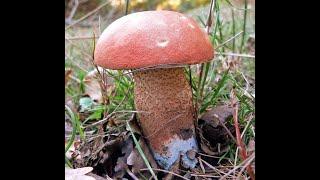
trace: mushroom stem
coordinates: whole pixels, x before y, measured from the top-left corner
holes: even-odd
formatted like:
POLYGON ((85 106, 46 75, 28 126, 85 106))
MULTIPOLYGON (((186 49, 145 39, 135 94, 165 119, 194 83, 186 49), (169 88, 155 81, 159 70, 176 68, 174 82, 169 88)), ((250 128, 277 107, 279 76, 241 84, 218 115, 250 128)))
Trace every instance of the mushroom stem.
POLYGON ((180 156, 182 153, 182 165, 189 169, 196 165, 197 161, 194 157, 189 157, 187 151, 197 151, 198 147, 196 142, 195 135, 192 96, 192 90, 185 76, 183 68, 179 67, 180 68, 162 68, 140 71, 136 71, 134 74, 135 87, 134 91, 135 95, 135 105, 138 112, 139 122, 145 137, 147 139, 152 150, 155 158, 159 165, 168 170, 180 156))

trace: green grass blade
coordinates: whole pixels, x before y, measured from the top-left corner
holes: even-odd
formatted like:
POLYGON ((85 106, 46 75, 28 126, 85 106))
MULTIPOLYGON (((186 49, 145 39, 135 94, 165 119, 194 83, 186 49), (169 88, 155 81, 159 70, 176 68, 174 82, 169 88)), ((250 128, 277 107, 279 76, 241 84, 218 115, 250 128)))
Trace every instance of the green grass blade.
POLYGON ((154 172, 150 164, 143 151, 133 132, 130 125, 128 121, 126 122, 127 124, 127 126, 132 136, 137 149, 143 159, 145 164, 154 178, 156 180, 157 180, 157 177, 154 172))
POLYGON ((219 94, 223 88, 226 83, 226 81, 229 77, 228 74, 229 70, 227 70, 224 74, 222 78, 219 82, 217 87, 214 92, 213 96, 211 98, 207 103, 203 104, 200 110, 200 113, 204 112, 207 107, 211 104, 215 104, 215 102, 219 94))
POLYGON ((68 151, 72 144, 75 138, 77 126, 76 123, 76 119, 74 114, 71 109, 67 106, 65 104, 65 107, 67 111, 70 116, 72 124, 73 129, 72 132, 71 136, 65 149, 65 154, 68 151))
POLYGON ((245 39, 246 31, 247 14, 248 9, 247 8, 247 4, 248 4, 247 0, 245 0, 245 6, 244 15, 243 30, 242 38, 241 42, 240 51, 240 55, 243 51, 243 48, 245 39))

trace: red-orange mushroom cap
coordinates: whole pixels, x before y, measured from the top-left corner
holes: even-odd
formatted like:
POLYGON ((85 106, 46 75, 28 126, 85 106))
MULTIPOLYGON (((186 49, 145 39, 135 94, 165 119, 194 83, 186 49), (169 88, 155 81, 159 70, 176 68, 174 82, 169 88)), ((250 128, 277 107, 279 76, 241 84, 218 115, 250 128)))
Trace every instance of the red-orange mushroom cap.
POLYGON ((94 56, 95 62, 99 66, 110 69, 132 69, 150 67, 165 65, 179 65, 196 64, 212 60, 214 53, 212 45, 206 33, 198 25, 194 20, 180 13, 171 11, 146 11, 142 12, 134 13, 123 17, 115 21, 107 27, 101 35, 96 45, 94 56))

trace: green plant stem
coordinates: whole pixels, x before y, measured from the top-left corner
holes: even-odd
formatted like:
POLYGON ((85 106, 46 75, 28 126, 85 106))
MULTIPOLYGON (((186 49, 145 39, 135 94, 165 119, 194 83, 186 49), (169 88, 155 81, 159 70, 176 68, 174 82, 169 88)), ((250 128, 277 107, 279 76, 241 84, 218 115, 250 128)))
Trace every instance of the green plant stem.
POLYGON ((66 156, 65 154, 65 161, 67 165, 71 168, 73 168, 71 163, 67 157, 66 156))
POLYGON ((219 81, 218 86, 215 90, 214 94, 213 95, 209 101, 210 102, 205 103, 200 109, 200 113, 201 113, 211 104, 209 103, 214 104, 216 99, 222 88, 229 76, 228 77, 229 70, 225 71, 225 72, 221 80, 219 81))
POLYGON ((139 153, 143 159, 144 162, 147 167, 155 180, 157 180, 157 177, 154 172, 150 164, 143 151, 133 132, 129 123, 129 121, 126 121, 127 125, 128 128, 132 136, 137 149, 139 153))
POLYGON ((129 14, 128 13, 129 5, 129 1, 131 0, 126 0, 126 4, 125 15, 129 14))
MULTIPOLYGON (((234 11, 232 7, 231 11, 232 9, 231 13, 232 11, 232 32, 233 38, 235 35, 235 30, 236 32, 235 27, 235 22, 234 11)), ((236 40, 234 37, 233 39, 232 42, 233 40, 232 47, 232 52, 235 52, 235 44, 236 40)))
POLYGON ((68 151, 72 144, 75 138, 77 126, 76 123, 75 116, 71 109, 66 105, 65 106, 65 107, 67 111, 70 116, 72 124, 72 128, 73 127, 71 136, 65 149, 65 154, 68 151))
POLYGON ((245 5, 244 16, 243 31, 241 43, 240 50, 240 55, 243 51, 244 41, 245 40, 246 30, 247 13, 247 4, 248 4, 247 0, 245 0, 245 5))

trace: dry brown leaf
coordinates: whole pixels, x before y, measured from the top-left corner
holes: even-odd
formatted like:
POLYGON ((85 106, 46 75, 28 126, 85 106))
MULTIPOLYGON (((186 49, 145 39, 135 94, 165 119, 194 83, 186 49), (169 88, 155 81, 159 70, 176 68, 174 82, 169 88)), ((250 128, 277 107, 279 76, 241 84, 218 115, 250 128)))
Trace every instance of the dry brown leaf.
POLYGON ((213 152, 208 145, 207 145, 202 142, 201 141, 200 146, 201 150, 205 152, 206 154, 211 155, 217 155, 218 153, 217 152, 213 152))
POLYGON ((131 138, 128 138, 122 145, 121 149, 121 153, 125 155, 123 156, 118 158, 117 163, 114 169, 116 174, 115 178, 123 178, 124 174, 125 175, 127 167, 127 159, 130 155, 133 150, 133 142, 131 138))
POLYGON ((91 99, 97 101, 98 103, 102 103, 103 102, 103 98, 101 92, 101 90, 99 82, 96 77, 97 73, 98 73, 97 70, 93 70, 88 73, 84 79, 85 89, 85 94, 89 95, 91 99))
POLYGON ((85 167, 74 169, 70 169, 72 168, 65 167, 65 179, 68 180, 95 180, 95 178, 85 175, 87 174, 93 170, 93 168, 91 167, 85 167))
POLYGON ((233 110, 232 108, 226 105, 220 105, 208 111, 201 116, 198 122, 198 127, 200 139, 201 140, 200 145, 201 149, 206 153, 210 155, 218 155, 227 151, 228 150, 228 146, 227 145, 229 141, 230 143, 231 138, 229 134, 235 133, 234 132, 234 127, 231 125, 229 125, 226 123, 230 117, 231 119, 233 110), (226 128, 228 129, 230 133, 226 130, 226 128))
MULTIPOLYGON (((131 121, 130 119, 129 124, 131 128, 131 129, 133 132, 133 133, 137 134, 142 135, 140 127, 138 124, 137 117, 136 119, 136 114, 133 114, 131 118, 130 117, 131 121)), ((126 125, 126 130, 129 131, 130 131, 128 127, 126 125)))
POLYGON ((89 176, 93 177, 97 180, 112 180, 108 175, 104 175, 107 177, 106 178, 99 176, 90 172, 91 173, 86 174, 89 176))
POLYGON ((255 140, 251 139, 248 144, 247 151, 249 155, 255 151, 255 140))
MULTIPOLYGON (((139 175, 140 169, 147 168, 141 156, 137 150, 136 147, 130 154, 127 159, 127 164, 132 166, 132 171, 135 175, 139 175)), ((154 168, 158 168, 157 164, 152 155, 147 145, 143 139, 141 138, 140 137, 139 143, 146 157, 150 163, 150 165, 154 168)), ((151 177, 151 173, 145 171, 140 173, 147 177, 151 177)))
POLYGON ((79 139, 77 140, 75 140, 71 145, 67 152, 65 154, 68 159, 73 159, 73 158, 77 159, 81 159, 80 152, 78 149, 79 149, 79 145, 80 141, 79 139))
MULTIPOLYGON (((84 79, 85 89, 85 94, 89 95, 91 99, 99 103, 102 103, 103 101, 102 93, 98 78, 97 77, 98 73, 99 72, 95 69, 88 73, 84 79)), ((107 75, 107 82, 108 90, 106 90, 110 93, 113 87, 113 82, 111 77, 110 79, 107 75)), ((100 68, 98 68, 101 74, 103 71, 103 69, 99 67, 100 68)))
POLYGON ((77 107, 73 101, 71 97, 67 97, 65 100, 65 105, 67 105, 73 112, 77 112, 77 107))
POLYGON ((72 70, 70 69, 65 69, 65 86, 67 85, 69 78, 70 80, 70 75, 72 74, 72 70))
POLYGON ((208 111, 202 115, 200 119, 201 119, 212 125, 213 127, 217 127, 220 123, 220 121, 224 123, 225 122, 230 118, 232 117, 233 109, 227 105, 220 105, 222 106, 218 106, 208 111))

